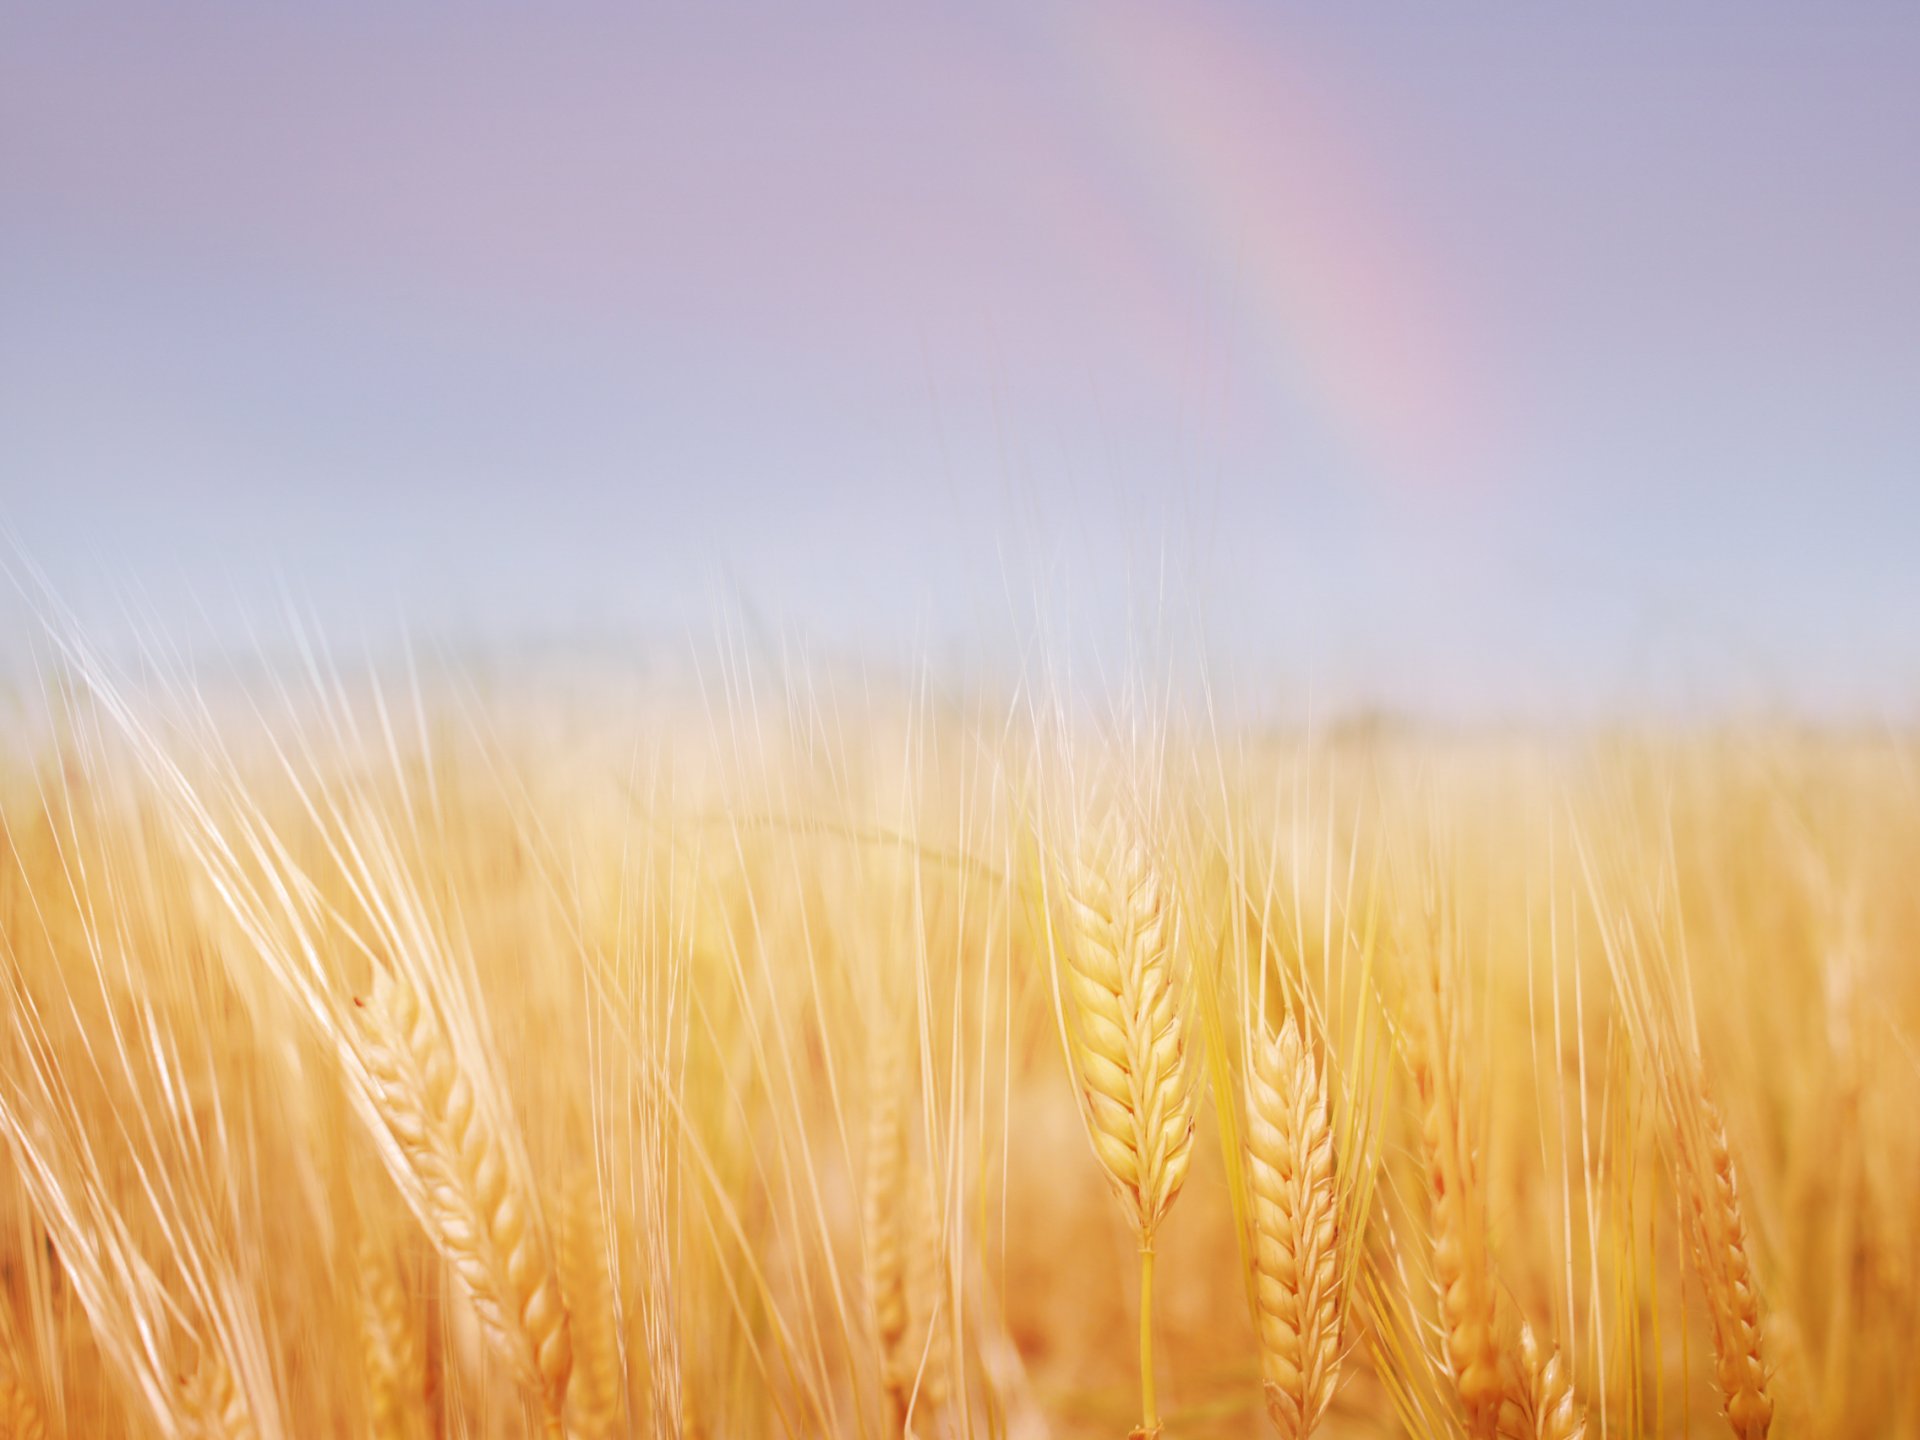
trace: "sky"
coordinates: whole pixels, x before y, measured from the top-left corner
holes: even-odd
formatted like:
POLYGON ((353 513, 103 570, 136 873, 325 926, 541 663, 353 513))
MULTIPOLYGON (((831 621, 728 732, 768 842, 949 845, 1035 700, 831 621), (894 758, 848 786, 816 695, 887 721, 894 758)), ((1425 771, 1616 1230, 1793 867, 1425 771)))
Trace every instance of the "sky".
POLYGON ((833 656, 992 670, 1032 640, 1108 650, 1156 622, 1259 695, 1467 716, 1767 708, 1872 720, 1920 715, 1920 8, 1910 4, 1656 3, 1531 7, 1033 1, 943 6, 88 5, 0 9, 0 523, 8 552, 99 627, 128 612, 239 642, 290 603, 333 636, 408 634, 479 648, 685 645, 730 615, 833 656))

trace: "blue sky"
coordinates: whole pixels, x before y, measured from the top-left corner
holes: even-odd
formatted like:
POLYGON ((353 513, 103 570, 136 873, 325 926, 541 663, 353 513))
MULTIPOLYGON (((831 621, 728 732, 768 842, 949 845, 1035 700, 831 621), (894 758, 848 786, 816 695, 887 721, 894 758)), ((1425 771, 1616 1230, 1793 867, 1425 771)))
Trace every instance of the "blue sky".
POLYGON ((102 3, 0 17, 0 518, 57 587, 102 622, 128 589, 164 620, 237 632, 292 588, 330 631, 411 627, 464 642, 620 634, 671 644, 738 605, 836 652, 991 664, 1043 613, 1103 642, 1162 604, 1199 625, 1218 664, 1273 692, 1461 713, 1783 703, 1823 713, 1912 715, 1920 691, 1920 187, 1920 11, 1905 5, 1635 4, 1604 9, 1408 16, 1400 6, 1140 5, 738 9, 196 6, 184 14, 102 3))

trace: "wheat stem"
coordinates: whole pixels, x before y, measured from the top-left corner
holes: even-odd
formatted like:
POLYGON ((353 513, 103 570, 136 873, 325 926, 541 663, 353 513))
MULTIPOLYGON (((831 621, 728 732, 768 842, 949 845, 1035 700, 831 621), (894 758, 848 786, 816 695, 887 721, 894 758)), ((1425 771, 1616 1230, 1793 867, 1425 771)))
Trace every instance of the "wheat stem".
POLYGON ((1154 1263, 1154 1252, 1150 1245, 1141 1249, 1140 1348, 1143 1430, 1150 1434, 1158 1431, 1159 1425, 1155 1392, 1152 1337, 1152 1302, 1154 1263))

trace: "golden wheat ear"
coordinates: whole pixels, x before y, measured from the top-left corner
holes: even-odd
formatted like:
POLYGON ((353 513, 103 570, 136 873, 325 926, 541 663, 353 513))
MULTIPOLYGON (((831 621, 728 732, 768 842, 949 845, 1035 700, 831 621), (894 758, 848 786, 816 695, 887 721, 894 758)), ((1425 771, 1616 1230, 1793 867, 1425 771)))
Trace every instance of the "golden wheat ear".
POLYGON ((46 1440, 47 1431, 43 1415, 31 1389, 14 1364, 11 1356, 0 1355, 0 1440, 46 1440))
POLYGON ((917 1413, 936 1416, 948 1399, 948 1373, 951 1360, 948 1271, 948 1257, 942 1238, 933 1189, 923 1169, 911 1187, 910 1209, 915 1222, 907 1275, 909 1326, 909 1356, 919 1380, 912 1404, 917 1413))
POLYGON ((1282 1440, 1306 1440, 1331 1401, 1338 1379, 1342 1312, 1339 1210, 1333 1141, 1324 1082, 1308 1053, 1291 1014, 1278 1031, 1255 1042, 1246 1080, 1247 1144, 1252 1195, 1253 1259, 1262 1375, 1267 1409, 1282 1440))
POLYGON ((491 1348, 511 1369, 524 1390, 541 1402, 549 1434, 560 1434, 572 1361, 569 1319, 538 1221, 538 1203, 510 1169, 504 1140, 477 1099, 475 1085, 462 1070, 434 1014, 405 979, 377 968, 369 995, 359 1006, 358 1052, 370 1081, 374 1104, 390 1145, 382 1147, 394 1177, 434 1246, 465 1286, 491 1348))
POLYGON ((1517 1339, 1509 1353, 1508 1373, 1498 1429, 1499 1440, 1584 1440, 1587 1432, 1585 1412, 1579 1405, 1557 1346, 1542 1346, 1531 1324, 1521 1321, 1517 1339))
POLYGON ((1701 1080, 1695 1086, 1697 1128, 1682 1134, 1680 1143, 1692 1236, 1692 1255, 1696 1273, 1707 1300, 1712 1326, 1716 1378, 1730 1426, 1739 1440, 1766 1440, 1774 1413, 1762 1347, 1762 1317, 1758 1288, 1751 1265, 1747 1230, 1724 1121, 1701 1080))
POLYGON ((1173 945, 1171 908, 1148 846, 1114 815, 1092 831, 1082 849, 1067 896, 1070 921, 1067 952, 1070 1035, 1092 1143, 1135 1230, 1147 1247, 1184 1183, 1191 1164, 1195 1099, 1173 945))
POLYGON ((1171 905, 1146 839, 1116 808, 1083 833, 1067 887, 1063 1024, 1090 1140, 1138 1238, 1141 1262, 1141 1371, 1143 1418, 1138 1436, 1158 1434, 1151 1337, 1154 1242, 1158 1227, 1183 1186, 1191 1165, 1196 1092, 1186 1037, 1171 905))
POLYGON ((875 1024, 869 1042, 865 1171, 862 1186, 866 1291, 887 1414, 887 1434, 898 1434, 904 1429, 914 1370, 906 1356, 909 1325, 906 1227, 908 1146, 902 1083, 904 1071, 898 1037, 885 1019, 875 1024))
POLYGON ((1492 1440, 1496 1433, 1504 1390, 1494 1282, 1487 1240, 1483 1197, 1479 1191, 1476 1162, 1466 1133, 1456 1085, 1446 1057, 1451 1047, 1436 1043, 1433 1052, 1417 1051, 1413 1063, 1428 1176, 1428 1201, 1435 1276, 1441 1289, 1441 1321, 1448 1365, 1471 1440, 1492 1440))
POLYGON ((417 1308, 409 1303, 394 1255, 389 1248, 363 1235, 358 1252, 360 1342, 367 1386, 369 1440, 426 1440, 429 1420, 427 1412, 428 1381, 417 1308))
POLYGON ((258 1432, 247 1406, 244 1394, 236 1383, 230 1367, 217 1353, 208 1351, 192 1372, 181 1380, 178 1411, 184 1440, 256 1440, 258 1432))
POLYGON ((592 1169, 582 1166, 569 1177, 559 1239, 559 1264, 575 1345, 575 1366, 567 1397, 568 1431, 573 1440, 611 1440, 621 1422, 626 1381, 617 1326, 613 1258, 606 1245, 598 1185, 592 1169))
POLYGON ((866 1147, 862 1190, 865 1239, 865 1279, 889 1434, 914 1433, 909 1427, 945 1404, 950 1350, 943 1301, 946 1288, 946 1257, 941 1241, 933 1191, 925 1164, 917 1164, 909 1133, 908 1100, 915 1090, 901 1026, 883 1017, 869 1036, 866 1147))

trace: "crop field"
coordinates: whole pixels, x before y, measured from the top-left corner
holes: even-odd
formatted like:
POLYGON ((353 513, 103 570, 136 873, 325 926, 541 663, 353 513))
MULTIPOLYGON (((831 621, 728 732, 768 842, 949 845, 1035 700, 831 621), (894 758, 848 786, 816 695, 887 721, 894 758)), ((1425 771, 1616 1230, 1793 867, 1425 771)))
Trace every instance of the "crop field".
POLYGON ((1414 1437, 1897 1436, 1920 1434, 1920 747, 1903 737, 1736 730, 1530 738, 1372 729, 1269 733, 1146 701, 1101 708, 732 675, 702 700, 568 699, 308 677, 211 699, 176 678, 124 675, 82 656, 18 711, 0 790, 0 1320, 0 1437, 429 1437, 1414 1437))

